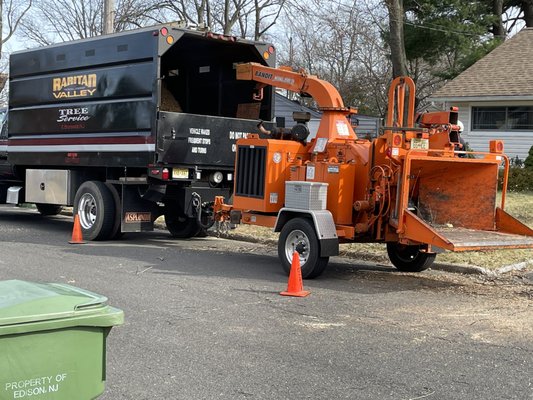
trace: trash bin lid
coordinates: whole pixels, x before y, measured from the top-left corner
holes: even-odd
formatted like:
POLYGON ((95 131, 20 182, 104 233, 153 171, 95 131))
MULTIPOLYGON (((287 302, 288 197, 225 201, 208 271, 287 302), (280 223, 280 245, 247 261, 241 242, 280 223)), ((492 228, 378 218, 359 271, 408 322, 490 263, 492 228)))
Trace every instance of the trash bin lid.
POLYGON ((0 281, 0 335, 3 328, 17 324, 26 324, 33 322, 60 320, 77 317, 91 317, 92 322, 87 325, 94 326, 109 326, 117 324, 117 318, 108 318, 117 311, 123 312, 106 305, 107 298, 103 296, 65 284, 50 283, 46 284, 35 283, 17 280, 0 281))

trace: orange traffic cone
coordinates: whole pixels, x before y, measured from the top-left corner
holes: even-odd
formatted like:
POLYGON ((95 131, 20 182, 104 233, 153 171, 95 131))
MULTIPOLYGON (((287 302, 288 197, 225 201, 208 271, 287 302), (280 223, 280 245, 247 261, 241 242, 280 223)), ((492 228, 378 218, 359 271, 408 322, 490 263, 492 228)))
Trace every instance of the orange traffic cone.
POLYGON ((79 219, 79 216, 76 214, 74 218, 74 224, 72 233, 72 237, 71 241, 68 242, 71 244, 82 244, 86 243, 83 240, 81 227, 79 219))
POLYGON ((305 297, 311 293, 303 290, 303 285, 299 254, 296 250, 293 255, 292 263, 288 281, 288 287, 286 291, 279 293, 282 295, 286 296, 301 297, 305 297))

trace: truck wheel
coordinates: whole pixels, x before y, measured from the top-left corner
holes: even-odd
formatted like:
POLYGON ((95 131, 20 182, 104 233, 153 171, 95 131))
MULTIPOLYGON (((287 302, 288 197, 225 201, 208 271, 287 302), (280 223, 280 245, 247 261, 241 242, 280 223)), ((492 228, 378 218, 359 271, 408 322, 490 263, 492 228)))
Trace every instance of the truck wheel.
POLYGON ((37 203, 39 204, 35 204, 38 212, 42 215, 45 216, 49 216, 58 215, 62 210, 62 206, 60 205, 48 204, 37 203))
POLYGON ((309 220, 302 218, 294 218, 285 224, 281 231, 278 243, 278 254, 283 268, 287 274, 290 272, 294 250, 299 252, 300 258, 301 271, 303 279, 311 279, 321 275, 328 263, 330 257, 320 257, 320 244, 314 227, 309 220))
POLYGON ((172 237, 177 238, 190 238, 196 236, 200 232, 201 228, 198 224, 196 218, 192 218, 175 212, 165 212, 164 217, 166 226, 172 237))
POLYGON ((87 240, 106 240, 111 238, 115 224, 115 203, 111 193, 104 183, 97 181, 87 181, 81 185, 76 194, 74 202, 74 214, 79 216, 83 237, 87 240))
POLYGON ((392 263, 399 271, 406 272, 420 272, 430 267, 435 259, 436 255, 435 253, 429 253, 421 251, 421 246, 417 245, 404 245, 397 242, 389 242, 387 245, 387 251, 389 258, 392 263))
POLYGON ((121 231, 121 224, 122 216, 121 212, 122 210, 121 203, 121 199, 117 189, 114 185, 109 183, 105 183, 105 185, 109 190, 113 198, 115 206, 115 222, 109 239, 119 239, 124 235, 121 231))

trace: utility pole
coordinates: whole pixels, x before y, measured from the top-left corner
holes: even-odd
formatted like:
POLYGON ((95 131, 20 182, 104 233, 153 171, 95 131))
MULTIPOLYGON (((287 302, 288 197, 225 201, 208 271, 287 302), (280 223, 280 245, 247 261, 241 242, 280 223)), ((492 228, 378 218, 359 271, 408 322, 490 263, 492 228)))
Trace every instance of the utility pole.
POLYGON ((114 24, 115 6, 115 0, 103 0, 104 4, 103 11, 103 34, 108 34, 113 33, 114 29, 113 22, 114 24))

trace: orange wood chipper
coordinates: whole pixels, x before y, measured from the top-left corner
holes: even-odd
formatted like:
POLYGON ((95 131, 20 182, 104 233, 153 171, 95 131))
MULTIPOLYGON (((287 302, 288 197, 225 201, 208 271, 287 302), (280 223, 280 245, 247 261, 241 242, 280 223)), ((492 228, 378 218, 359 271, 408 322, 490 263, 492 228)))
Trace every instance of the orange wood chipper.
POLYGON ((303 278, 312 278, 322 274, 331 256, 338 255, 339 243, 360 242, 385 242, 392 265, 402 271, 422 271, 431 265, 437 253, 445 250, 460 251, 511 248, 533 248, 533 230, 504 212, 509 160, 503 153, 503 141, 491 141, 489 153, 461 151, 457 110, 425 113, 415 117, 415 85, 409 77, 396 78, 390 87, 388 115, 382 134, 373 141, 358 139, 348 117, 357 110, 345 107, 337 90, 329 83, 301 71, 297 72, 285 67, 273 68, 253 63, 237 65, 237 79, 257 81, 257 91, 253 98, 259 102, 264 87, 270 85, 313 97, 322 112, 322 116, 316 137, 307 142, 309 131, 303 115, 292 129, 261 130, 270 135, 266 140, 253 133, 237 142, 233 206, 225 204, 223 198, 216 198, 213 214, 217 220, 271 227, 279 234, 278 252, 283 268, 289 272, 294 251, 299 252, 303 278), (498 172, 503 163, 503 192, 500 204, 496 204, 498 172))

